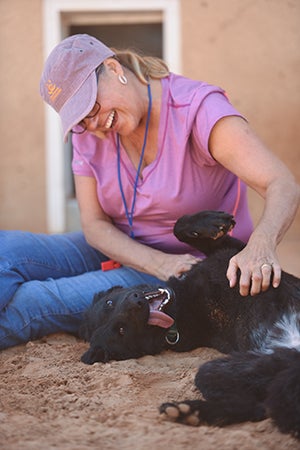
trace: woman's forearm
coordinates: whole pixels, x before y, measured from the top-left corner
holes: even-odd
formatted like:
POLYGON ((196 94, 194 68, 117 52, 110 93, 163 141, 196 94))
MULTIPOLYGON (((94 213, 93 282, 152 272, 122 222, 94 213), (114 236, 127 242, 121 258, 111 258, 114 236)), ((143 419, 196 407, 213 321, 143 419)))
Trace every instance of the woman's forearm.
POLYGON ((152 273, 151 260, 155 259, 160 257, 160 252, 137 242, 129 237, 124 233, 119 230, 111 223, 102 220, 98 220, 85 226, 83 230, 86 238, 89 244, 106 255, 110 258, 135 269, 148 273, 152 273))
POLYGON ((84 234, 89 244, 110 258, 117 261, 122 264, 142 272, 150 274, 160 279, 165 281, 172 276, 178 276, 192 267, 199 259, 189 254, 184 254, 178 255, 165 253, 142 244, 129 237, 124 233, 119 230, 111 223, 104 220, 96 220, 83 227, 84 234))
POLYGON ((265 197, 265 206, 261 217, 250 239, 250 241, 259 236, 263 236, 274 249, 280 242, 293 221, 300 203, 300 187, 295 181, 293 177, 287 172, 287 176, 276 180, 268 186, 265 197))

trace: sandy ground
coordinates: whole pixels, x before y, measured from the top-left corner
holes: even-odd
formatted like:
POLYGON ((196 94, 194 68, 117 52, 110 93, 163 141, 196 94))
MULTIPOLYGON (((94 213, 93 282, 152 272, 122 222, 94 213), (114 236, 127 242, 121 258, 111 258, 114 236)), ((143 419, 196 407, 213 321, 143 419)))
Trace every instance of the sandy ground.
POLYGON ((273 425, 269 419, 259 423, 246 423, 221 429, 213 427, 203 426, 195 428, 170 422, 159 416, 158 407, 163 401, 187 398, 197 398, 198 394, 193 386, 193 379, 198 366, 204 362, 219 355, 216 351, 204 348, 190 352, 178 354, 168 351, 156 356, 147 356, 140 359, 105 364, 97 363, 92 366, 87 366, 80 362, 80 357, 88 345, 71 336, 60 334, 3 351, 0 355, 0 448, 7 450, 60 450, 107 449, 156 450, 164 449, 243 450, 261 449, 286 450, 300 448, 300 443, 289 436, 281 434, 273 425))

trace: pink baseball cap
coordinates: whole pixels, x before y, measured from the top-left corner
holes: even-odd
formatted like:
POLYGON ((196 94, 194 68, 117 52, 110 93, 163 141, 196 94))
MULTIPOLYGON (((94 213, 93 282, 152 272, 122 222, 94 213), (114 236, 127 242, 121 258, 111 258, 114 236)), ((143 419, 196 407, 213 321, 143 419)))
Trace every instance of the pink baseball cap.
POLYGON ((62 123, 64 141, 67 141, 67 137, 70 130, 82 120, 91 110, 96 102, 97 94, 97 80, 95 70, 105 59, 114 56, 114 52, 97 39, 87 34, 76 34, 65 39, 53 49, 46 61, 40 84, 40 92, 43 99, 59 113, 62 123))

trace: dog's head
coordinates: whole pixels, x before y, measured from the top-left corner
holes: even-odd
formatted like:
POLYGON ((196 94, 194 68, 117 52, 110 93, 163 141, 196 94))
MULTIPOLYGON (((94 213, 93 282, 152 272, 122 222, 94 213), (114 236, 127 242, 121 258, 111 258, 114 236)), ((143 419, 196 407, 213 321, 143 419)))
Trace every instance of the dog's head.
POLYGON ((98 361, 105 362, 112 360, 121 360, 139 357, 148 354, 157 354, 163 349, 166 330, 172 326, 174 320, 163 311, 164 307, 172 301, 173 294, 170 288, 159 288, 151 286, 140 285, 130 288, 115 287, 105 292, 101 292, 95 295, 93 303, 87 312, 80 330, 80 336, 90 343, 90 349, 80 358, 84 363, 91 364, 98 361))

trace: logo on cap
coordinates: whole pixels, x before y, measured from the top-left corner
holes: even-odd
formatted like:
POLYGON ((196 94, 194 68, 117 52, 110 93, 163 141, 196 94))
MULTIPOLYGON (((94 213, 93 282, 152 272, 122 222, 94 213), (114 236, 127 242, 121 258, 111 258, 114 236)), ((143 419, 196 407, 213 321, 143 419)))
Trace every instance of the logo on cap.
POLYGON ((51 101, 53 103, 59 95, 61 93, 62 89, 60 88, 54 83, 49 79, 48 80, 46 83, 46 86, 49 97, 49 98, 51 101))

